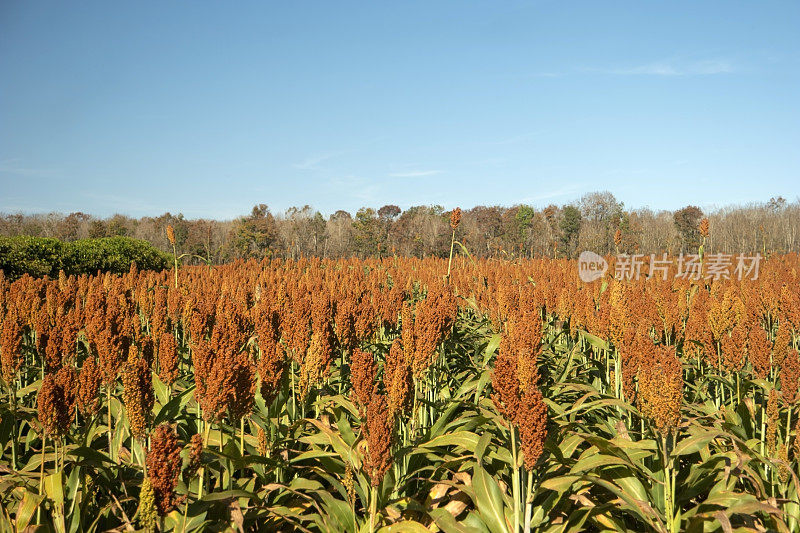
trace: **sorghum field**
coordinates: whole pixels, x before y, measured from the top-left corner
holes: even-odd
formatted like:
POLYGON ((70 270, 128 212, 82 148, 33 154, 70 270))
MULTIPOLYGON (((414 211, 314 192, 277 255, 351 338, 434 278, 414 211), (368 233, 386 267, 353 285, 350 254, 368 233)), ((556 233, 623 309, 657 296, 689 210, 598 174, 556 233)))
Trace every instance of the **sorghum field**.
POLYGON ((256 261, 125 274, 10 280, 0 278, 0 347, 3 395, 0 407, 0 519, 5 530, 97 531, 102 530, 465 531, 795 531, 800 529, 798 403, 800 319, 799 256, 791 253, 764 259, 758 279, 686 279, 674 276, 616 280, 612 270, 594 283, 580 282, 575 261, 547 259, 514 261, 425 259, 256 261))

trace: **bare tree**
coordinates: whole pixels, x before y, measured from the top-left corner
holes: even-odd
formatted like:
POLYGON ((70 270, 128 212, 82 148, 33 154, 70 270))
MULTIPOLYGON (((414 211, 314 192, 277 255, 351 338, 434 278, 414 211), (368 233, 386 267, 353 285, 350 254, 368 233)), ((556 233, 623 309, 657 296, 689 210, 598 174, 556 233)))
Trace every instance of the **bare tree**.
MULTIPOLYGON (((443 206, 414 206, 403 212, 397 205, 387 204, 376 210, 366 207, 359 210, 355 218, 345 211, 338 211, 326 219, 310 206, 294 207, 274 218, 265 204, 259 204, 246 216, 234 221, 192 220, 168 212, 156 217, 133 218, 119 214, 106 218, 96 218, 84 213, 0 214, 0 236, 23 235, 53 237, 68 240, 124 235, 149 241, 162 251, 172 251, 165 234, 168 225, 174 228, 178 251, 214 262, 250 257, 314 255, 328 257, 404 255, 417 257, 446 255, 449 251, 450 228, 443 206)), ((704 213, 692 205, 674 212, 645 209, 628 210, 609 192, 585 194, 574 207, 551 205, 539 210, 529 206, 478 206, 464 211, 457 237, 474 256, 513 258, 519 256, 551 257, 587 249, 602 253, 652 253, 694 251, 699 243, 697 226, 704 213)), ((765 254, 800 250, 800 198, 790 202, 778 195, 767 202, 725 207, 706 214, 710 221, 710 234, 705 247, 708 252, 765 254)))

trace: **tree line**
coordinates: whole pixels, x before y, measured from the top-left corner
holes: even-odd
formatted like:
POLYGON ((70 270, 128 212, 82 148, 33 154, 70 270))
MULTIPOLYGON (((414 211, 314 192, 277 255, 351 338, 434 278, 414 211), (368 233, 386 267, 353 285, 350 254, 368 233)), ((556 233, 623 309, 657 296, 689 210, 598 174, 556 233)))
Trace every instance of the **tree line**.
MULTIPOLYGON (((28 235, 57 238, 66 241, 88 238, 123 236, 146 240, 164 252, 173 252, 165 232, 168 225, 173 227, 178 253, 190 256, 197 262, 222 263, 241 258, 320 256, 324 257, 447 256, 450 249, 450 211, 439 205, 416 206, 403 210, 395 205, 385 205, 379 208, 363 207, 354 214, 340 210, 327 217, 309 206, 293 207, 282 213, 272 213, 266 204, 257 204, 250 213, 233 220, 190 219, 169 213, 156 217, 133 218, 118 214, 108 218, 100 218, 79 212, 67 214, 0 214, 0 236, 28 235)), ((627 208, 609 192, 593 192, 570 204, 537 209, 529 205, 501 206, 479 206, 464 210, 455 237, 472 256, 512 259, 518 257, 573 257, 582 250, 591 250, 601 254, 630 253, 674 253, 696 251, 701 239, 698 226, 703 218, 709 218, 710 232, 705 251, 730 254, 800 251, 800 200, 789 202, 781 197, 774 197, 768 202, 719 208, 705 212, 699 207, 690 205, 675 211, 627 208)))

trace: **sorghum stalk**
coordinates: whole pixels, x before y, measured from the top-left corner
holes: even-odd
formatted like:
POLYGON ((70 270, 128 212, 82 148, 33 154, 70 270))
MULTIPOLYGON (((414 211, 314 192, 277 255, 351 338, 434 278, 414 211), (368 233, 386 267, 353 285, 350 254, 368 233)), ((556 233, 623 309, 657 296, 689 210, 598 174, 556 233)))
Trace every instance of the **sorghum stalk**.
POLYGON ((741 403, 740 384, 740 373, 736 371, 736 377, 737 397, 737 404, 741 403))
MULTIPOLYGON (((718 407, 725 403, 725 392, 724 387, 721 382, 718 382, 718 387, 720 392, 721 398, 721 402, 718 402, 718 407)), ((718 369, 717 367, 718 374, 721 374, 722 365, 721 360, 721 348, 718 343, 717 349, 718 359, 718 369)))
POLYGON ((370 509, 369 513, 370 519, 370 532, 373 533, 375 532, 375 519, 377 504, 377 487, 373 486, 372 485, 370 493, 370 509))
POLYGON ((673 507, 671 487, 671 478, 670 465, 667 447, 667 436, 662 433, 661 440, 663 457, 664 479, 664 498, 665 516, 667 520, 667 527, 669 531, 672 531, 673 514, 673 507))
POLYGON ((340 353, 340 373, 339 377, 338 390, 339 394, 342 394, 343 389, 344 381, 342 374, 345 364, 345 350, 341 348, 340 353))
MULTIPOLYGON (((198 500, 202 498, 204 485, 204 476, 206 467, 203 465, 200 471, 200 475, 198 489, 198 500)), ((210 423, 205 421, 205 425, 203 437, 203 448, 207 447, 209 435, 210 429, 210 423)))
POLYGON ((533 471, 527 471, 526 476, 527 476, 526 499, 525 521, 524 528, 525 533, 530 533, 531 525, 532 514, 533 496, 534 496, 533 489, 533 471))
POLYGON ((16 470, 17 458, 17 428, 16 389, 16 379, 9 384, 9 389, 11 400, 12 422, 12 461, 11 465, 13 470, 16 470))
POLYGON ((113 426, 110 401, 111 403, 111 389, 109 385, 107 388, 107 402, 108 428, 108 440, 109 454, 112 461, 114 461, 113 444, 113 426))
POLYGON ((291 381, 291 391, 293 407, 293 416, 296 420, 297 414, 297 400, 295 386, 295 368, 296 362, 292 359, 290 367, 291 381))
MULTIPOLYGON (((219 424, 219 447, 221 456, 224 452, 223 433, 223 429, 221 421, 219 424)), ((222 473, 219 481, 220 489, 223 489, 225 485, 225 473, 222 473)), ((226 457, 225 464, 226 462, 226 471, 229 470, 229 461, 226 457)), ((230 478, 230 472, 228 471, 228 474, 230 478)))
POLYGON ((185 533, 186 529, 186 523, 188 512, 188 507, 189 503, 187 498, 184 504, 184 511, 182 514, 182 520, 181 533, 185 533))
POLYGON ((240 455, 243 456, 244 454, 244 420, 243 416, 240 420, 240 455))
POLYGON ((417 378, 413 378, 414 392, 412 408, 410 419, 411 425, 410 432, 411 430, 411 438, 413 439, 415 435, 418 424, 417 416, 418 402, 418 392, 419 386, 417 378))
POLYGON ((513 464, 512 477, 513 508, 514 520, 514 524, 513 533, 517 533, 519 530, 519 513, 520 509, 519 505, 520 495, 519 465, 516 441, 516 429, 513 423, 509 423, 511 434, 511 448, 513 464))
POLYGON ((169 240, 173 250, 174 270, 175 288, 178 289, 178 258, 176 248, 176 243, 173 226, 168 225, 166 231, 168 239, 169 240))
POLYGON ((455 238, 455 232, 460 222, 461 218, 461 209, 457 207, 451 212, 451 217, 450 224, 452 229, 452 233, 450 251, 449 257, 447 274, 446 278, 449 285, 450 279, 450 275, 454 248, 455 238))
MULTIPOLYGON (((39 495, 43 496, 44 469, 45 459, 46 437, 43 433, 42 438, 42 449, 40 469, 39 491, 39 495)), ((41 504, 37 508, 37 524, 41 526, 41 504)))
POLYGON ((766 392, 762 391, 762 399, 760 413, 761 411, 761 440, 760 438, 761 446, 761 454, 763 455, 765 452, 766 426, 766 392))
POLYGON ((446 277, 448 281, 449 284, 450 280, 450 277, 452 261, 455 239, 455 229, 453 229, 451 239, 451 243, 448 264, 448 268, 446 277))

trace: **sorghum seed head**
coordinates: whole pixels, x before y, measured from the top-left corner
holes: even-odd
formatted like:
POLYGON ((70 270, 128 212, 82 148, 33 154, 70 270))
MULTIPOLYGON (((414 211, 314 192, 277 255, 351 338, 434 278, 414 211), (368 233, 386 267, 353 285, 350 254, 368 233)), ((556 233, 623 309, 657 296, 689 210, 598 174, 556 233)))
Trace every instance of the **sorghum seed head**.
POLYGON ((139 507, 137 511, 138 523, 146 533, 155 533, 158 521, 158 511, 156 508, 154 491, 149 477, 145 477, 142 483, 139 499, 139 507))
POLYGON ((156 508, 162 517, 177 507, 180 501, 175 492, 181 470, 182 461, 180 456, 181 448, 178 442, 178 436, 174 429, 166 423, 162 423, 152 432, 150 440, 150 449, 147 454, 146 461, 148 475, 153 489, 156 508))
POLYGON ((520 409, 515 420, 518 426, 525 467, 529 471, 533 469, 544 449, 544 444, 547 434, 547 406, 538 387, 530 386, 521 394, 520 409))
POLYGON ((394 442, 394 422, 390 416, 385 395, 379 394, 373 396, 367 408, 366 426, 365 430, 367 439, 367 457, 364 466, 371 483, 375 487, 379 485, 392 463, 392 446, 394 442))
POLYGON ((708 218, 703 218, 700 223, 699 226, 699 231, 702 237, 707 238, 709 235, 710 224, 708 218))
POLYGON ((377 366, 371 352, 355 348, 352 353, 351 358, 351 368, 350 377, 353 394, 358 406, 362 409, 369 405, 373 397, 377 392, 377 385, 376 381, 377 371, 377 366))
POLYGON ((193 479, 200 467, 203 449, 203 437, 199 434, 195 434, 191 436, 190 449, 188 461, 182 475, 184 480, 188 484, 193 479))
POLYGON ((452 210, 450 220, 450 226, 454 231, 459 225, 462 217, 462 213, 461 208, 457 207, 452 210))

